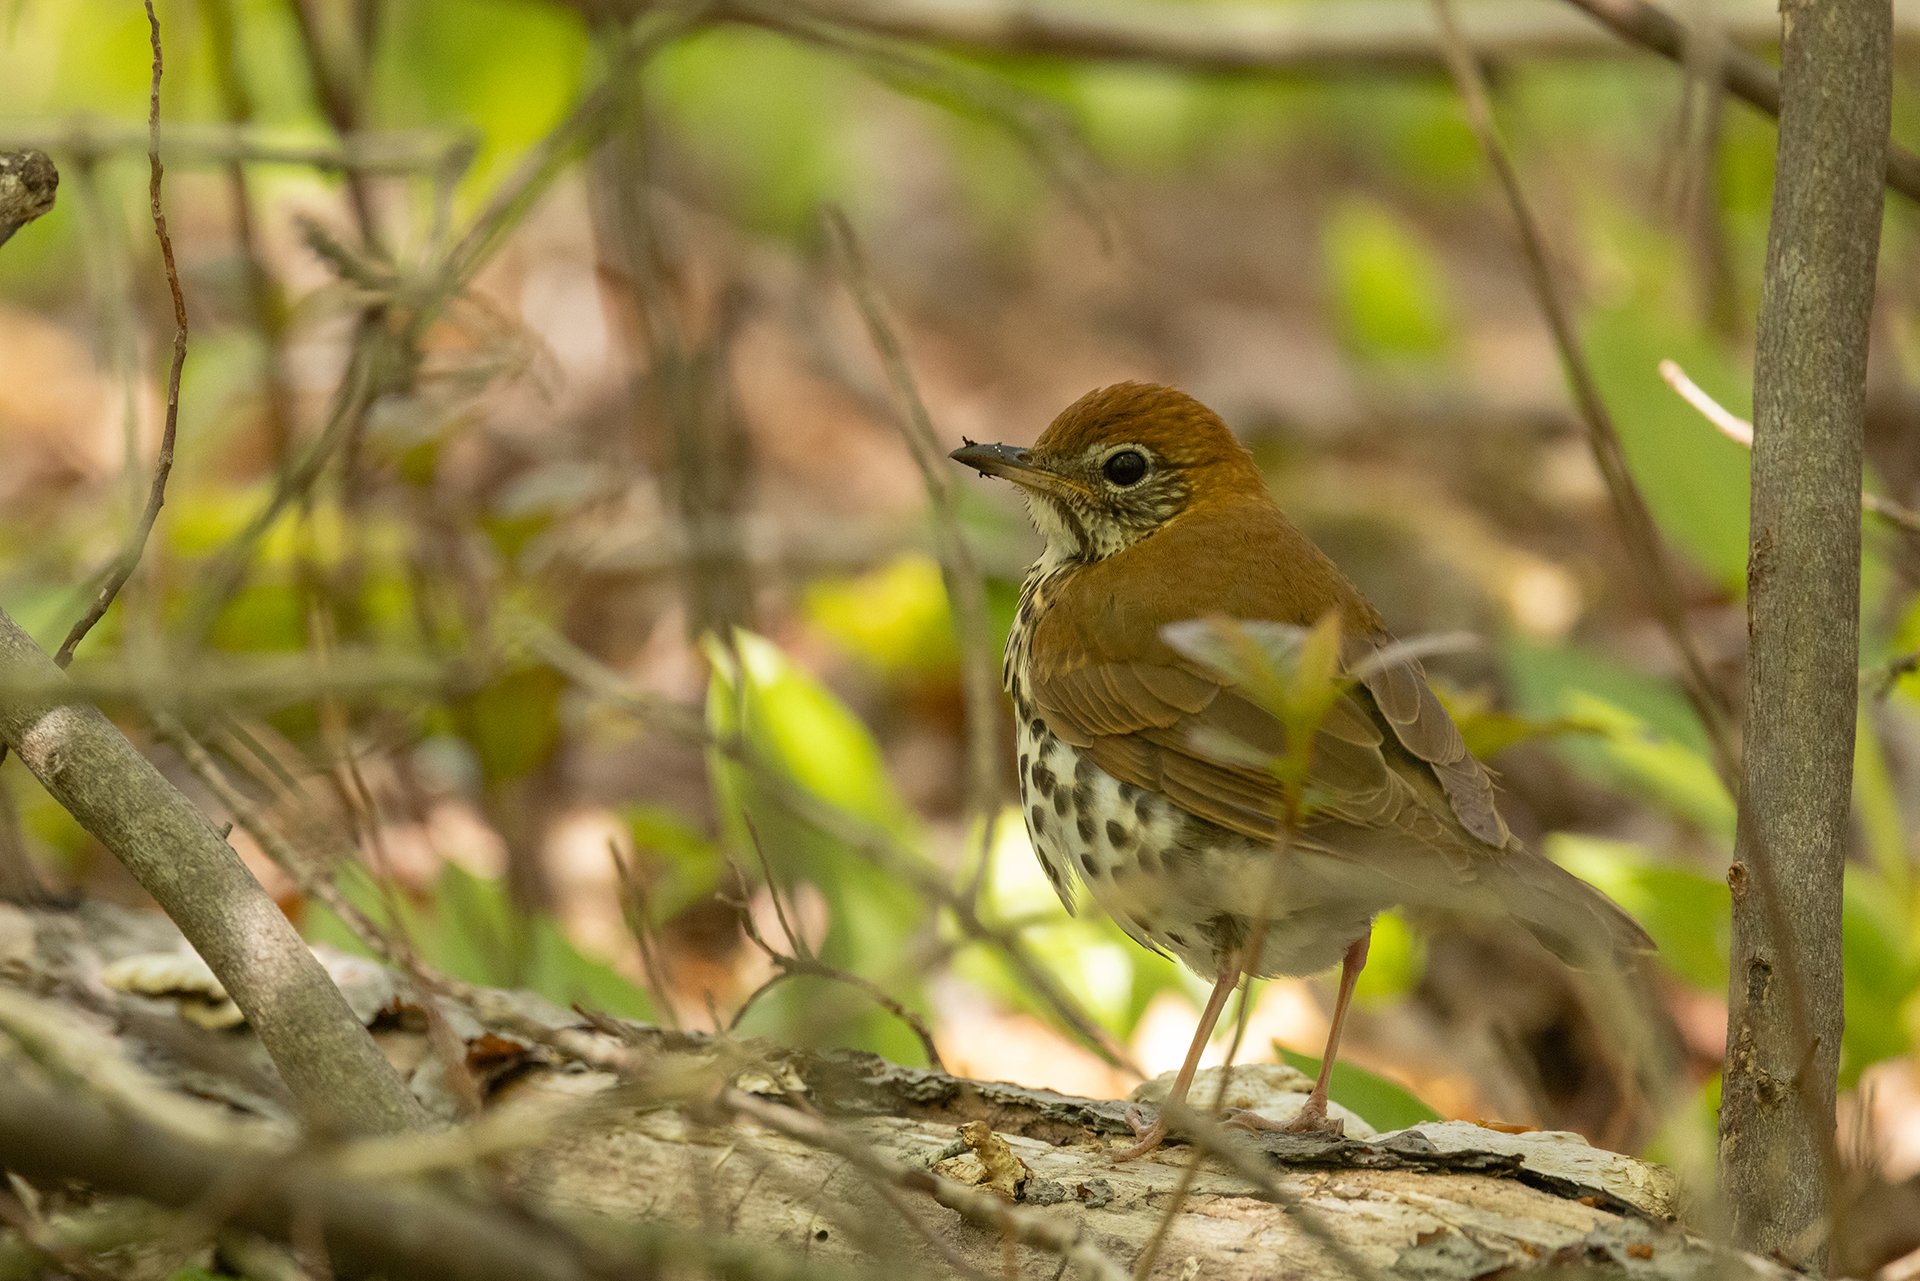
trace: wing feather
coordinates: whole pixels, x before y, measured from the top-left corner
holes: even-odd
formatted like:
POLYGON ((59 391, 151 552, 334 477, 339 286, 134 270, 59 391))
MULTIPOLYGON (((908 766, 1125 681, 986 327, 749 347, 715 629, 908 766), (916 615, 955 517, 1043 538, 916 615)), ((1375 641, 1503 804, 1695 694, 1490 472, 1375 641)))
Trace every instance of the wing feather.
MULTIPOLYGON (((1031 649, 1030 676, 1035 704, 1051 730, 1120 780, 1165 795, 1182 809, 1259 840, 1277 837, 1287 799, 1277 779, 1248 759, 1277 756, 1287 748, 1282 724, 1219 677, 1166 644, 1161 629, 1196 615, 1180 593, 1128 590, 1154 578, 1151 565, 1115 566, 1148 547, 1172 556, 1196 555, 1186 541, 1212 538, 1204 522, 1188 521, 1182 534, 1169 527, 1127 554, 1078 570, 1039 616, 1031 649)), ((1365 675, 1330 711, 1316 734, 1307 789, 1315 812, 1341 822, 1400 831, 1441 845, 1503 849, 1511 838, 1497 808, 1493 779, 1472 755, 1414 659, 1367 662, 1390 643, 1377 615, 1278 512, 1268 508, 1254 522, 1266 522, 1263 538, 1204 547, 1197 554, 1222 566, 1229 589, 1221 599, 1204 602, 1197 613, 1310 625, 1330 609, 1342 610, 1353 633, 1344 660, 1365 675), (1292 573, 1274 548, 1293 539, 1293 566, 1306 562, 1312 574, 1292 573)))

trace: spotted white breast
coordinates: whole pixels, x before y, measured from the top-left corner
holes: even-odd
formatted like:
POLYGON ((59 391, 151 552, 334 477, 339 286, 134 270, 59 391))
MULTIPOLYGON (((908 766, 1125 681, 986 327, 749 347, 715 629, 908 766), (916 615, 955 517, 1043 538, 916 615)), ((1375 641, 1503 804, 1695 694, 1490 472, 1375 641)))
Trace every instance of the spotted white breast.
POLYGON ((1080 749, 1053 734, 1031 696, 1027 673, 1031 633, 1048 606, 1048 587, 1065 567, 1042 560, 1027 574, 1005 656, 1003 677, 1017 716, 1018 765, 1023 812, 1030 840, 1051 884, 1070 912, 1075 909, 1076 883, 1085 883, 1095 903, 1140 944, 1176 957, 1209 979, 1242 956, 1257 921, 1267 925, 1255 968, 1261 975, 1314 973, 1336 962, 1384 903, 1371 894, 1357 896, 1338 859, 1299 847, 1282 850, 1206 821, 1178 807, 1157 792, 1115 779, 1080 749))

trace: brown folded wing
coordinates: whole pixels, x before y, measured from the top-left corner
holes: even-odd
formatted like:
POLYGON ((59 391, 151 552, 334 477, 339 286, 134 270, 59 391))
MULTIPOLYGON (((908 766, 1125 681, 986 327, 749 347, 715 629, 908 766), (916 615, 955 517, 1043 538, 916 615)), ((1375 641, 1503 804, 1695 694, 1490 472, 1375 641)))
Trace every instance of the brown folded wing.
MULTIPOLYGON (((1472 755, 1413 659, 1368 662, 1387 640, 1371 608, 1277 511, 1253 536, 1213 540, 1204 555, 1228 569, 1229 590, 1214 601, 1189 601, 1176 590, 1158 590, 1152 559, 1193 555, 1178 543, 1217 533, 1198 520, 1178 534, 1172 527, 1123 554, 1072 574, 1038 621, 1031 651, 1030 681, 1037 707, 1053 733, 1090 753, 1096 764, 1125 782, 1162 793, 1182 809, 1259 840, 1279 836, 1287 802, 1280 783, 1233 744, 1273 757, 1285 750, 1283 726, 1212 671, 1168 646, 1160 630, 1170 623, 1211 615, 1309 625, 1331 609, 1341 610, 1350 629, 1346 663, 1365 674, 1324 718, 1315 735, 1307 791, 1314 815, 1366 827, 1399 829, 1420 840, 1457 849, 1462 831, 1486 849, 1503 848, 1510 837, 1497 811, 1491 777, 1472 755)), ((1235 516, 1231 528, 1245 531, 1244 514, 1235 516)))

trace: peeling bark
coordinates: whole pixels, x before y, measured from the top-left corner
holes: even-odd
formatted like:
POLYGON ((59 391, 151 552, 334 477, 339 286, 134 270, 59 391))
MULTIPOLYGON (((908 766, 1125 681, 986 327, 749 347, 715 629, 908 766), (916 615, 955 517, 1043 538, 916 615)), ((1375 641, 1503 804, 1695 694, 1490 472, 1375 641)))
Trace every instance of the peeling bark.
MULTIPOLYGON (((863 1054, 802 1052, 600 1020, 591 1025, 526 994, 484 993, 470 1004, 438 1002, 490 1093, 481 1121, 453 1134, 384 1141, 383 1157, 327 1164, 311 1151, 240 1217, 258 1231, 287 1238, 297 1225, 285 1192, 299 1188, 308 1241, 318 1231, 362 1262, 422 1258, 421 1224, 475 1225, 473 1198, 452 1196, 445 1181, 368 1174, 427 1162, 409 1150, 440 1151, 439 1168, 492 1160, 520 1205, 487 1230, 490 1248, 541 1261, 542 1276, 598 1275, 610 1243, 648 1241, 649 1259, 750 1260, 726 1276, 1079 1276, 1096 1259, 1109 1277, 1127 1275, 1178 1200, 1149 1277, 1174 1281, 1361 1275, 1465 1281, 1508 1267, 1655 1278, 1713 1275, 1787 1281, 1783 1268, 1711 1246, 1673 1220, 1677 1191, 1666 1171, 1559 1134, 1504 1134, 1453 1121, 1362 1140, 1275 1134, 1246 1139, 1234 1166, 1209 1156, 1180 1193, 1194 1151, 1175 1145, 1138 1162, 1116 1164, 1111 1153, 1130 1138, 1123 1105, 900 1066, 863 1054), (1023 1216, 1041 1216, 1082 1254, 1063 1274, 1060 1252, 1017 1242, 927 1196, 934 1179, 960 1184, 1023 1216), (867 1161, 712 1106, 728 1092, 750 1092, 760 1109, 827 1125, 867 1161), (595 1246, 577 1255, 556 1245, 556 1224, 595 1246), (618 1060, 637 1066, 630 1081, 589 1065, 618 1060), (914 1178, 875 1181, 875 1161, 914 1178), (525 1238, 496 1230, 525 1217, 525 1238)), ((240 1161, 295 1149, 290 1114, 248 1076, 260 1050, 245 1032, 206 1033, 177 1018, 159 966, 125 962, 181 946, 165 922, 90 903, 70 912, 0 906, 0 1026, 14 1031, 23 989, 71 1032, 77 1056, 142 1118, 165 1117, 165 1124, 115 1130, 94 1120, 67 1145, 46 1143, 47 1114, 0 1101, 0 1154, 32 1150, 35 1175, 112 1176, 121 1192, 139 1184, 99 1146, 138 1132, 144 1170, 170 1172, 148 1195, 181 1205, 206 1191, 180 1171, 208 1169, 208 1151, 222 1145, 240 1161), (103 1042, 141 1066, 137 1090, 99 1067, 103 1042), (100 979, 137 973, 139 993, 106 990, 100 979), (170 1132, 194 1159, 168 1162, 170 1132)), ((457 1108, 403 980, 368 962, 328 955, 327 967, 429 1109, 450 1116, 457 1108)), ((1236 1099, 1285 1115, 1307 1083, 1290 1069, 1269 1067, 1235 1073, 1236 1099)), ((474 1240, 450 1241, 434 1275, 474 1276, 474 1240)), ((205 1003, 206 983, 183 970, 179 1000, 205 1003)), ((0 1061, 0 1096, 26 1081, 0 1061)))

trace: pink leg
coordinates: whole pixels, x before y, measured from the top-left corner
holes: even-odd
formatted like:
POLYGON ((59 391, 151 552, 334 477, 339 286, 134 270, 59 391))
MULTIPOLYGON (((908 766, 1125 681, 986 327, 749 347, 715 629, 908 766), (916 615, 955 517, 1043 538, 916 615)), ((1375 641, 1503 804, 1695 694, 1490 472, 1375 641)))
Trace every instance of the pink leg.
POLYGON ((1200 1059, 1229 996, 1240 980, 1241 971, 1236 961, 1224 968, 1217 979, 1201 1016, 1187 1054, 1160 1112, 1151 1123, 1146 1122, 1143 1113, 1130 1109, 1128 1119, 1140 1141, 1135 1145, 1115 1155, 1116 1161, 1129 1161, 1157 1149, 1166 1138, 1168 1131, 1165 1115, 1166 1106, 1183 1104, 1188 1096, 1200 1059))
POLYGON ((1343 959, 1336 1004, 1322 1061, 1315 1084, 1299 1114, 1286 1127, 1295 1132, 1343 1132, 1343 1122, 1327 1120, 1328 1088, 1346 1016, 1359 975, 1366 961, 1370 940, 1370 931, 1348 947, 1343 959))
POLYGON ((1329 1082, 1354 988, 1367 956, 1371 930, 1350 945, 1344 954, 1336 1004, 1318 1076, 1305 1104, 1292 1120, 1281 1124, 1245 1110, 1236 1110, 1226 1119, 1226 1124, 1249 1130, 1280 1130, 1297 1133, 1343 1134, 1344 1121, 1327 1118, 1329 1082))

